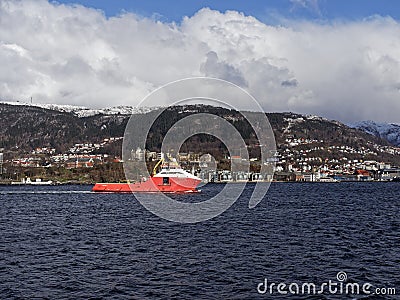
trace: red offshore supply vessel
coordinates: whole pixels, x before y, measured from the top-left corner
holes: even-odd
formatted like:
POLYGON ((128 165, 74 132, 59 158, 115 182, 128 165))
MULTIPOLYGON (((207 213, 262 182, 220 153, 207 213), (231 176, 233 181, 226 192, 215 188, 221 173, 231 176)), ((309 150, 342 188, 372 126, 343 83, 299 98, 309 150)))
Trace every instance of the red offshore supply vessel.
POLYGON ((92 190, 94 192, 114 192, 118 193, 155 192, 176 193, 199 192, 196 188, 201 181, 201 179, 182 169, 176 162, 168 163, 163 163, 161 167, 161 171, 158 173, 155 172, 158 166, 163 160, 161 160, 155 167, 153 171, 153 175, 139 182, 129 183, 96 183, 92 190))

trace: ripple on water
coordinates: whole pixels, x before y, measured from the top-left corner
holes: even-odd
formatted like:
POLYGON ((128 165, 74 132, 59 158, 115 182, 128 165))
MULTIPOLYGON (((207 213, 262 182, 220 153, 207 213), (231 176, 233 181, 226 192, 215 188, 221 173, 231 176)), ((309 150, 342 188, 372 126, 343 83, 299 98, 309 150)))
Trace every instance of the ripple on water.
MULTIPOLYGON (((257 284, 267 278, 269 282, 324 282, 335 279, 339 271, 345 271, 351 280, 370 283, 379 287, 399 287, 400 238, 399 205, 400 184, 392 183, 289 184, 277 183, 272 185, 265 199, 254 209, 247 208, 251 191, 249 185, 239 200, 227 211, 217 218, 198 224, 181 225, 162 220, 145 210, 130 194, 92 194, 89 186, 27 187, 0 187, 0 230, 1 234, 0 279, 0 298, 47 298, 86 299, 90 298, 187 299, 244 299, 269 298, 257 293, 257 284)), ((215 195, 222 185, 206 185, 201 194, 191 195, 189 201, 201 201, 209 195, 215 195)), ((331 295, 303 296, 304 299, 333 299, 331 295)))

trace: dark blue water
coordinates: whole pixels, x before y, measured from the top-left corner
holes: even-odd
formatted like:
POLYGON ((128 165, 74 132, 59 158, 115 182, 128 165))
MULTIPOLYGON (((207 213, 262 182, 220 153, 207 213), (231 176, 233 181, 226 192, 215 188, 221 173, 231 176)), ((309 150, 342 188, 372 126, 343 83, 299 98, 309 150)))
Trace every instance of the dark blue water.
MULTIPOLYGON (((292 295, 288 296, 258 294, 256 286, 266 278, 271 282, 313 282, 317 284, 335 279, 339 271, 346 272, 349 281, 362 283, 367 282, 376 287, 394 287, 400 295, 400 183, 324 183, 318 184, 274 183, 263 201, 253 210, 247 208, 251 187, 246 188, 242 197, 228 210, 217 218, 201 223, 189 225, 178 224, 162 220, 144 209, 130 194, 89 194, 90 186, 24 187, 0 186, 0 299, 36 298, 59 299, 279 299, 396 299, 396 296, 379 297, 375 296, 292 295)), ((200 200, 210 194, 217 193, 222 185, 206 185, 202 194, 189 196, 200 200)))

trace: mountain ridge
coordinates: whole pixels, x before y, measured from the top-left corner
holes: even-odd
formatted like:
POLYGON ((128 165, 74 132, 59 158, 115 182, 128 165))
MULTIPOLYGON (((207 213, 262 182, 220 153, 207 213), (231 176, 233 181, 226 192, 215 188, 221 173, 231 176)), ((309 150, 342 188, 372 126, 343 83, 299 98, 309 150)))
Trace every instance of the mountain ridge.
MULTIPOLYGON (((145 114, 155 110, 163 108, 162 106, 148 107, 124 106, 122 105, 111 107, 96 109, 92 109, 84 106, 66 105, 39 103, 32 103, 16 101, 0 101, 0 104, 19 106, 35 107, 62 112, 71 113, 80 118, 84 118, 102 115, 124 115, 126 116, 134 114, 145 114)), ((349 126, 348 127, 357 129, 387 141, 394 146, 400 146, 400 124, 392 123, 378 122, 371 120, 360 121, 352 123, 344 123, 334 120, 329 120, 323 117, 319 116, 304 114, 299 114, 291 112, 282 112, 282 114, 293 114, 308 118, 317 118, 332 122, 335 122, 349 126)))
MULTIPOLYGON (((124 137, 125 128, 131 114, 98 114, 79 118, 75 113, 40 107, 33 105, 13 105, 0 103, 0 147, 15 154, 30 153, 36 148, 45 147, 55 148, 58 153, 64 153, 76 143, 98 143, 111 137, 124 137)), ((321 158, 339 157, 343 155, 341 150, 333 150, 342 147, 355 152, 348 158, 399 162, 399 155, 393 155, 396 151, 386 139, 372 135, 356 128, 350 127, 340 122, 313 115, 304 115, 288 112, 284 113, 266 113, 274 132, 278 151, 283 152, 289 149, 300 151, 318 147, 323 148, 321 158)), ((224 118, 237 128, 255 156, 256 155, 254 135, 250 126, 239 112, 230 109, 198 105, 166 107, 163 112, 155 122, 147 143, 147 148, 151 151, 159 151, 164 136, 171 126, 180 119, 193 113, 204 112, 218 115, 224 118)), ((221 143, 209 137, 194 137, 183 151, 202 151, 208 147, 213 155, 225 155, 221 143)), ((107 151, 111 154, 121 156, 121 143, 115 143, 107 151)))
POLYGON ((123 105, 111 107, 96 109, 92 109, 84 106, 66 105, 57 104, 37 103, 32 103, 16 101, 0 101, 0 104, 12 105, 17 106, 24 106, 35 107, 57 111, 62 112, 66 112, 71 113, 81 118, 85 117, 89 117, 101 114, 106 115, 115 115, 122 114, 120 115, 142 114, 147 113, 153 110, 161 108, 157 106, 151 107, 121 106, 123 105))
POLYGON ((358 129, 375 136, 386 139, 390 143, 396 146, 400 146, 400 124, 392 123, 388 123, 378 122, 371 120, 362 121, 351 124, 348 126, 358 129))

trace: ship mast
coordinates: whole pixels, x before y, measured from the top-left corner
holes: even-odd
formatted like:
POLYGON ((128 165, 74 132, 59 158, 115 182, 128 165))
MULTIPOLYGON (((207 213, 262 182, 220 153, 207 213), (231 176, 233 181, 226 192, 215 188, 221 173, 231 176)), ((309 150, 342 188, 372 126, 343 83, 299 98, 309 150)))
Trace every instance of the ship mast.
POLYGON ((154 168, 153 169, 152 176, 156 175, 158 166, 162 163, 164 159, 162 157, 156 164, 154 168))

